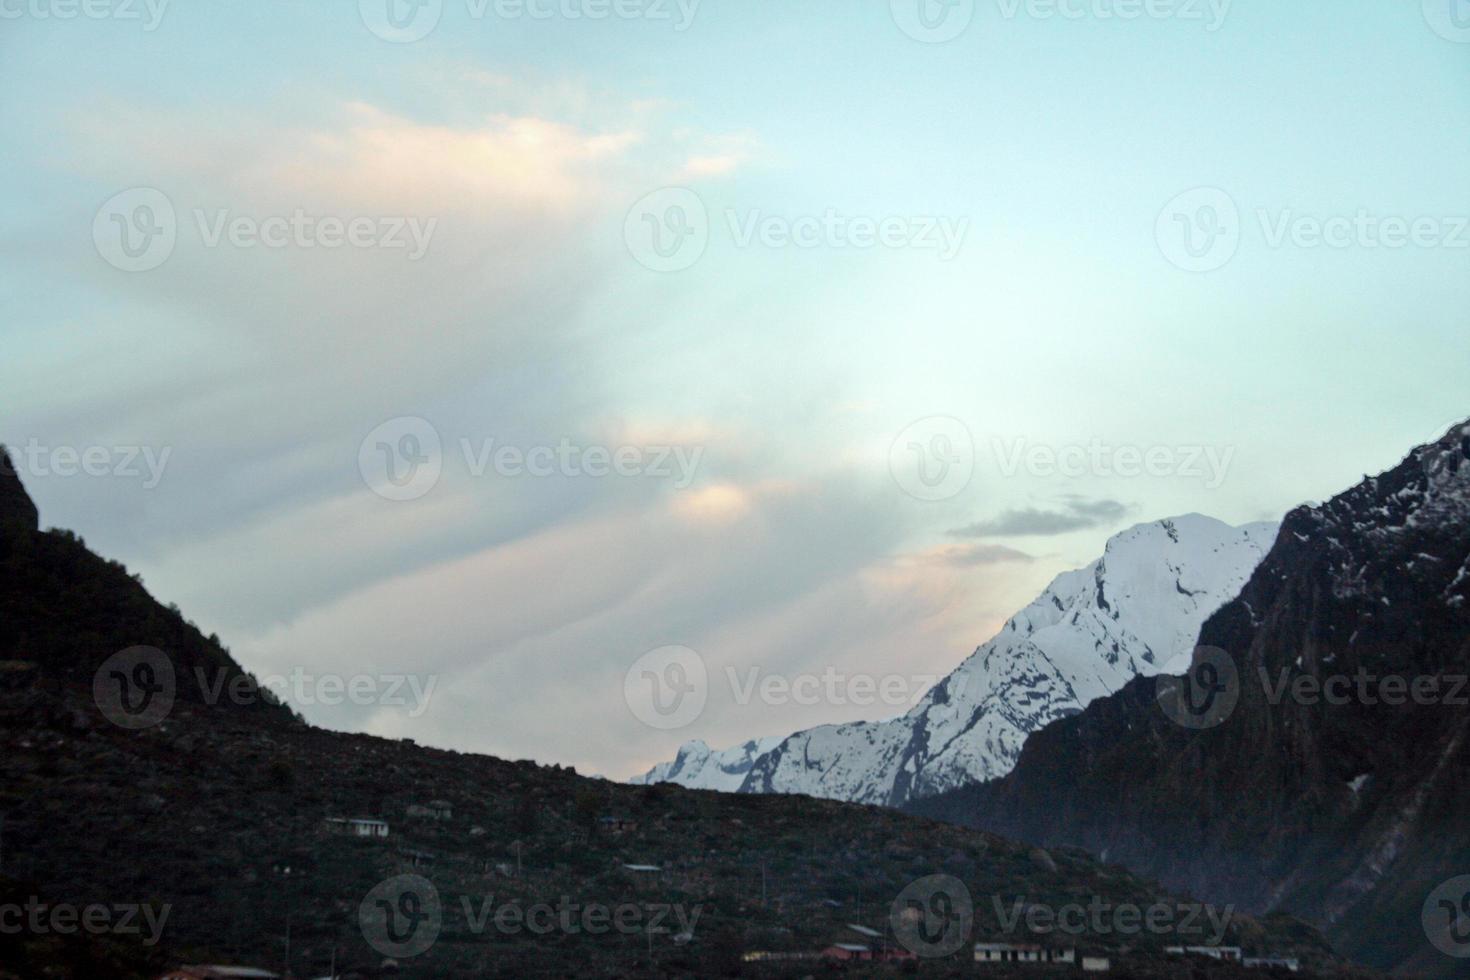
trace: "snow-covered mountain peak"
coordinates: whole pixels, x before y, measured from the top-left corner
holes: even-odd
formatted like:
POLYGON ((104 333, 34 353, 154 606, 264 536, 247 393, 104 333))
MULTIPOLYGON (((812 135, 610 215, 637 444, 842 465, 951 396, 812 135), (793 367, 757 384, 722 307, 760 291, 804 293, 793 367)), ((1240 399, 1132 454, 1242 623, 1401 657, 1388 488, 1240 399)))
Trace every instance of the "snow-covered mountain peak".
POLYGON ((1186 665, 1203 620, 1240 591, 1275 539, 1277 524, 1261 523, 1235 527, 1197 513, 1131 527, 1109 539, 1102 557, 1085 568, 1064 572, 903 716, 891 720, 820 726, 766 746, 757 741, 715 754, 701 743, 688 743, 673 763, 658 765, 638 782, 670 781, 707 788, 737 788, 746 792, 790 792, 896 806, 909 798, 1003 775, 1013 766, 1026 735, 1116 690, 1138 674, 1154 675, 1175 664, 1186 665), (748 774, 734 787, 723 785, 742 767, 748 774))
POLYGON ((662 782, 672 782, 692 788, 734 792, 740 788, 755 761, 784 740, 778 736, 751 740, 723 751, 714 751, 701 739, 688 740, 680 746, 673 761, 656 765, 645 774, 629 781, 635 784, 650 784, 662 782))

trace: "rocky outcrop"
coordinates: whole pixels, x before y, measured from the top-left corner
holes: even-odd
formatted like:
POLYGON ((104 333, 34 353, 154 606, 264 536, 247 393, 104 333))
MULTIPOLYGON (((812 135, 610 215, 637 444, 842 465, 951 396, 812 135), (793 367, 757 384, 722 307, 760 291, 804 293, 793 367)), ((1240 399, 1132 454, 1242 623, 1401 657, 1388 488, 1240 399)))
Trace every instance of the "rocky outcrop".
POLYGON ((23 486, 11 457, 4 446, 0 446, 0 535, 33 533, 39 529, 39 514, 36 506, 23 486))

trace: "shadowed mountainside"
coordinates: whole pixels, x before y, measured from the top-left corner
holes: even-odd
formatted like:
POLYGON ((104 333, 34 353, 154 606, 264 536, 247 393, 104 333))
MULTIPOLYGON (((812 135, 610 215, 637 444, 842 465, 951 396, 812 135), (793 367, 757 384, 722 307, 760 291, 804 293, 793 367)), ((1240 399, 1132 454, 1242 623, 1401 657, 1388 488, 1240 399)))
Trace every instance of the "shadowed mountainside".
MULTIPOLYGON (((1458 975, 1462 963, 1432 947, 1420 917, 1435 886, 1470 868, 1470 813, 1465 804, 1470 775, 1470 500, 1470 427, 1468 422, 1324 505, 1301 507, 1288 515, 1274 547, 1239 597, 1204 625, 1197 650, 1188 689, 1179 681, 1143 679, 1032 736, 1008 777, 911 804, 910 812, 950 819, 1047 846, 1076 845, 1176 888, 1256 911, 1288 910, 1322 926, 1340 948, 1370 964, 1428 975, 1458 975), (1184 693, 1205 711, 1189 727, 1173 722, 1164 706, 1178 706, 1184 693), (1214 708, 1206 708, 1210 686, 1220 690, 1214 708)), ((1432 919, 1429 927, 1444 942, 1455 921, 1432 919)))

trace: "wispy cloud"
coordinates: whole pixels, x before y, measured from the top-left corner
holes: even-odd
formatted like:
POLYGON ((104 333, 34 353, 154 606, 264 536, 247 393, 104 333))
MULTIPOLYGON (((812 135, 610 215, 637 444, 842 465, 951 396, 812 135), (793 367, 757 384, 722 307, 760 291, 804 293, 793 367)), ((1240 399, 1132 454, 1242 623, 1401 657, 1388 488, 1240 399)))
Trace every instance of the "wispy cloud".
POLYGON ((948 532, 952 537, 969 538, 1041 536, 1054 536, 1081 530, 1111 526, 1124 519, 1133 508, 1121 502, 1109 499, 1090 499, 1072 495, 1062 498, 1060 508, 1046 509, 1032 507, 1006 510, 996 517, 953 529, 948 532))
POLYGON ((1021 563, 1029 563, 1037 560, 1036 556, 1003 545, 993 544, 975 544, 942 548, 931 554, 931 560, 938 564, 960 567, 970 567, 1014 562, 1021 563))

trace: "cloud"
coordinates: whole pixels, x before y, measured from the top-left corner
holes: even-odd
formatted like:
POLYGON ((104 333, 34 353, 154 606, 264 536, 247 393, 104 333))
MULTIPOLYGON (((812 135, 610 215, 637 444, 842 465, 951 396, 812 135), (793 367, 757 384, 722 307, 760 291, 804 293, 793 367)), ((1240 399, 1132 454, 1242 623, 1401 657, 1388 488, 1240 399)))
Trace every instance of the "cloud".
POLYGON ((684 163, 681 175, 690 178, 702 178, 721 177, 731 174, 749 162, 759 149, 758 141, 749 132, 691 137, 690 141, 695 144, 684 163))
POLYGON ((967 567, 1015 562, 1029 563, 1037 560, 1036 556, 1003 545, 991 544, 977 544, 962 546, 952 546, 939 549, 929 555, 929 559, 936 563, 958 567, 967 567))
POLYGON ((1033 507, 1007 510, 994 518, 953 529, 948 532, 951 536, 963 538, 1044 536, 1054 536, 1076 531, 1113 525, 1125 518, 1132 508, 1116 500, 1106 499, 1091 500, 1074 495, 1062 498, 1062 509, 1045 510, 1033 507))
MULTIPOLYGON (((141 444, 172 449, 172 463, 159 490, 146 496, 76 481, 43 485, 51 521, 93 527, 99 544, 148 566, 151 577, 186 602, 195 601, 211 544, 238 555, 247 541, 276 540, 317 572, 302 584, 289 575, 251 587, 244 569, 232 585, 253 600, 221 611, 222 625, 279 620, 381 575, 525 535, 586 508, 625 506, 638 486, 468 484, 455 471, 412 518, 435 526, 404 535, 405 516, 365 499, 356 466, 357 444, 376 425, 400 414, 426 417, 440 430, 452 471, 463 439, 538 447, 569 438, 583 445, 734 445, 736 437, 688 411, 627 402, 624 377, 606 367, 633 333, 610 334, 603 311, 638 302, 609 303, 607 292, 641 284, 620 236, 630 202, 681 175, 691 147, 727 151, 744 144, 676 125, 674 105, 639 105, 559 87, 554 98, 480 84, 449 91, 448 80, 434 90, 455 106, 430 118, 346 98, 267 115, 257 106, 205 115, 141 104, 78 108, 55 152, 86 187, 65 219, 49 216, 25 256, 39 280, 79 281, 107 315, 89 315, 49 367, 75 384, 36 386, 9 421, 17 434, 38 434, 46 444, 141 444), (297 210, 316 217, 394 216, 435 223, 427 254, 410 262, 404 250, 237 247, 202 237, 199 220, 292 216, 297 210), (128 184, 159 188, 176 210, 179 240, 166 264, 145 274, 119 277, 100 260, 85 230, 99 201, 128 184), (453 513, 460 543, 447 545, 439 518, 453 513)), ((696 508, 712 518, 736 501, 715 495, 696 508)))
POLYGON ((872 705, 738 704, 726 671, 943 675, 1038 587, 1015 571, 1025 554, 985 544, 911 553, 917 529, 933 520, 856 448, 867 444, 848 414, 832 415, 795 373, 757 404, 720 378, 742 376, 749 338, 692 315, 741 285, 710 260, 676 278, 650 276, 629 257, 621 232, 631 202, 684 176, 723 177, 755 155, 756 139, 672 128, 660 106, 610 107, 566 89, 538 103, 499 97, 505 81, 484 78, 456 109, 426 117, 349 100, 271 118, 247 111, 213 120, 140 107, 92 122, 56 150, 80 184, 73 214, 38 225, 43 240, 23 253, 42 281, 80 281, 101 312, 57 351, 54 371, 74 384, 33 386, 9 427, 53 445, 140 444, 173 450, 164 481, 147 493, 118 483, 48 480, 36 486, 47 523, 79 528, 101 552, 122 558, 259 673, 437 677, 432 705, 419 716, 387 706, 298 704, 312 722, 627 775, 696 736, 717 744, 876 715, 872 705), (264 217, 300 210, 316 215, 397 215, 439 219, 430 250, 417 262, 379 251, 206 246, 194 214, 264 217), (681 447, 699 454, 687 487, 670 477, 504 476, 468 465, 489 439, 497 446, 681 447), (99 201, 129 185, 161 188, 179 213, 179 243, 165 265, 137 277, 113 274, 84 235, 99 201), (720 686, 697 725, 670 733, 643 727, 622 702, 624 672, 643 652, 674 643, 700 650, 720 686), (403 414, 428 419, 442 440, 443 476, 427 497, 406 503, 375 498, 357 469, 361 440, 383 421, 403 414))
POLYGON ((972 585, 938 563, 895 557, 909 528, 893 520, 858 474, 847 473, 805 483, 720 484, 708 505, 719 519, 688 522, 683 499, 709 495, 691 490, 568 517, 520 537, 356 588, 277 626, 231 637, 240 660, 259 674, 413 675, 436 690, 428 710, 414 718, 395 708, 302 705, 311 722, 388 735, 408 734, 426 743, 578 765, 621 776, 671 754, 685 738, 704 737, 714 745, 836 721, 875 716, 872 705, 740 702, 727 678, 754 670, 762 677, 824 670, 937 678, 952 668, 1014 600, 977 602, 972 585), (689 646, 705 658, 711 677, 710 703, 698 722, 683 731, 658 732, 641 725, 622 700, 623 675, 643 652, 670 644, 689 646))

